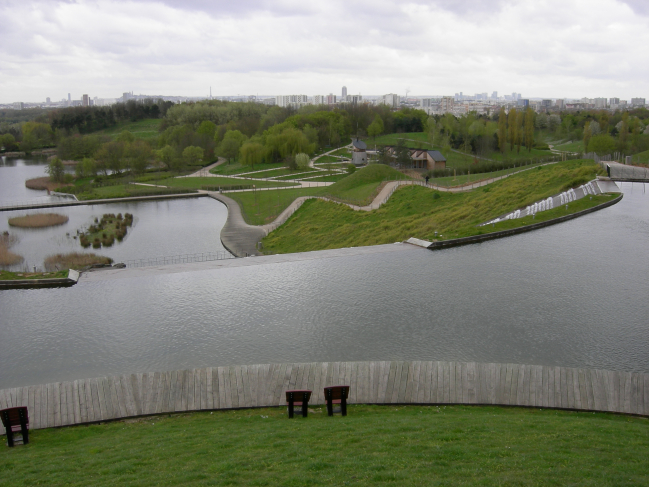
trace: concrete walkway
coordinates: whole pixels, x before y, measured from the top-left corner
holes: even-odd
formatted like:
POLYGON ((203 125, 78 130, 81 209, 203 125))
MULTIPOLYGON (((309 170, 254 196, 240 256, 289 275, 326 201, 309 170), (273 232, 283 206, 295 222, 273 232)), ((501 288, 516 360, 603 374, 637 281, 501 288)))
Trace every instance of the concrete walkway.
POLYGON ((207 192, 208 196, 221 202, 227 206, 228 210, 228 218, 221 232, 220 236, 222 244, 229 252, 238 257, 244 257, 258 255, 257 243, 267 234, 262 227, 254 226, 247 224, 242 215, 241 210, 237 202, 230 198, 222 194, 215 192, 207 192))

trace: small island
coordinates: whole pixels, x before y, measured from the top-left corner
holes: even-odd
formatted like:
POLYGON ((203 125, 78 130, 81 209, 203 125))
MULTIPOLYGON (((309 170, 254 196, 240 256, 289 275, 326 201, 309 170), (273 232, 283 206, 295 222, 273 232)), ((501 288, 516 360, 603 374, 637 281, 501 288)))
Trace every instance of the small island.
POLYGON ((108 247, 112 246, 116 240, 121 242, 126 235, 128 227, 132 226, 133 220, 133 215, 129 213, 121 214, 111 214, 104 214, 101 219, 95 218, 94 223, 88 228, 86 232, 80 233, 79 238, 81 246, 88 249, 92 244, 93 248, 108 247))
POLYGON ((67 223, 69 219, 69 217, 65 215, 53 213, 35 213, 37 214, 26 215, 19 217, 9 218, 7 223, 11 226, 23 228, 42 228, 61 225, 67 223))

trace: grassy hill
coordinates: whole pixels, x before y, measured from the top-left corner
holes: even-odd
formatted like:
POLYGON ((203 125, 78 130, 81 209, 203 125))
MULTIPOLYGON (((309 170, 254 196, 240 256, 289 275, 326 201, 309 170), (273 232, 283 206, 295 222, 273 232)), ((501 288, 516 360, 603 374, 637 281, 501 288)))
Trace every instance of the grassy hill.
POLYGON ((159 128, 162 121, 161 119, 146 119, 135 122, 128 122, 120 123, 112 127, 95 132, 95 134, 108 135, 115 139, 122 131, 130 131, 136 138, 150 141, 159 136, 159 128))
POLYGON ((350 406, 348 417, 328 417, 322 407, 314 406, 308 418, 287 419, 285 408, 221 411, 148 417, 95 425, 31 431, 30 444, 3 450, 0 465, 0 486, 139 486, 322 486, 326 485, 375 486, 490 486, 495 485, 530 486, 628 486, 649 484, 647 419, 611 414, 516 408, 453 406, 358 406, 350 406))
MULTIPOLYGON (((283 253, 391 243, 415 237, 432 241, 466 236, 495 231, 532 222, 524 219, 500 223, 489 229, 476 226, 507 212, 521 208, 571 187, 575 187, 593 178, 602 169, 591 160, 565 162, 524 171, 480 189, 462 193, 446 193, 418 186, 405 186, 396 191, 384 206, 372 212, 355 211, 347 206, 320 200, 307 201, 286 223, 263 239, 264 250, 271 253, 283 253)), ((598 196, 570 204, 568 211, 563 207, 537 214, 535 222, 569 213, 609 200, 609 196, 598 196)), ((336 184, 349 184, 350 177, 336 184)))

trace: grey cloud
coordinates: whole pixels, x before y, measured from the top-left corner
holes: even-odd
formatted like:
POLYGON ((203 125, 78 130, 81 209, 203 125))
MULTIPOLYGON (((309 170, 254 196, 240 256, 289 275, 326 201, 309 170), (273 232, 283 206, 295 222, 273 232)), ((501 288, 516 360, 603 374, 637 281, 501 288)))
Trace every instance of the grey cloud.
POLYGON ((619 0, 620 2, 625 4, 629 6, 635 13, 643 15, 649 15, 649 2, 646 0, 619 0))

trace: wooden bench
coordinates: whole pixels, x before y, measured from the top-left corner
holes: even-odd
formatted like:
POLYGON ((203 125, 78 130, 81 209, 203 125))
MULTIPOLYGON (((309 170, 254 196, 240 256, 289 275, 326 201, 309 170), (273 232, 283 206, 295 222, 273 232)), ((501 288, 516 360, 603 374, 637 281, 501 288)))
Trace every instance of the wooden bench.
POLYGON ((286 392, 286 400, 288 404, 288 410, 289 418, 294 418, 295 407, 298 406, 301 408, 302 416, 307 418, 308 410, 308 403, 310 399, 312 391, 308 390, 290 390, 286 392))
POLYGON ((333 404, 340 404, 340 410, 336 410, 335 412, 341 412, 342 416, 347 416, 347 399, 349 395, 350 386, 332 386, 324 388, 324 395, 327 405, 328 416, 333 416, 334 413, 333 404))
POLYGON ((28 429, 29 421, 27 407, 16 407, 0 410, 0 417, 5 428, 9 447, 14 447, 14 432, 20 432, 22 436, 22 443, 26 445, 29 441, 28 434, 28 429))

